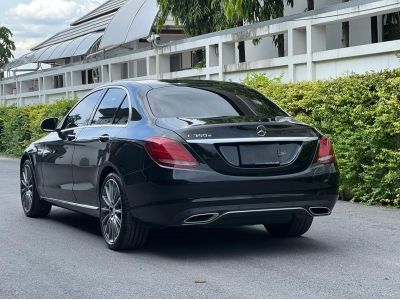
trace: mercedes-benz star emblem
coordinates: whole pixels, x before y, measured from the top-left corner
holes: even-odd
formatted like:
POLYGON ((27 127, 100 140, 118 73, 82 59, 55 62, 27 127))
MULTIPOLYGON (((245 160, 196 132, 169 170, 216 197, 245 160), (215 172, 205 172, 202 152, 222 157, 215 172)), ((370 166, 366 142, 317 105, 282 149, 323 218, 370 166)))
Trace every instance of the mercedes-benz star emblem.
POLYGON ((261 125, 259 125, 256 129, 257 135, 260 136, 265 136, 267 132, 267 130, 265 126, 261 125))

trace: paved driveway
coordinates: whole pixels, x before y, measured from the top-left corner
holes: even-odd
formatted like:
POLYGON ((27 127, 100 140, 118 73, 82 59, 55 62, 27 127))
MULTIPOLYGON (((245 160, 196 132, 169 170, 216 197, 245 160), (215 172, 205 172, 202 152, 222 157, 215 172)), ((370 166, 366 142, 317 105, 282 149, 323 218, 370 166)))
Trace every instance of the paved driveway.
POLYGON ((24 216, 19 201, 18 160, 0 159, 0 298, 15 297, 39 298, 44 297, 101 297, 131 297, 183 298, 200 297, 246 298, 287 297, 369 297, 400 298, 400 210, 366 206, 342 202, 338 203, 332 216, 316 218, 311 229, 304 237, 296 239, 272 239, 261 226, 224 229, 194 229, 154 231, 144 250, 118 253, 107 249, 102 239, 96 219, 54 207, 47 219, 29 219, 24 216))

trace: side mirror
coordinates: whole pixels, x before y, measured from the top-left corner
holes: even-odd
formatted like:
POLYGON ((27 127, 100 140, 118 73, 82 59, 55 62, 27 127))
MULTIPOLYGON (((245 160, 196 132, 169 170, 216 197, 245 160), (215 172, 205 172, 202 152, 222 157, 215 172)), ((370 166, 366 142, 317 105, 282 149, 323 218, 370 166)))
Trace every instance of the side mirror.
POLYGON ((52 132, 56 131, 56 130, 58 123, 58 119, 56 118, 48 118, 44 120, 43 120, 41 124, 41 129, 45 132, 52 132))

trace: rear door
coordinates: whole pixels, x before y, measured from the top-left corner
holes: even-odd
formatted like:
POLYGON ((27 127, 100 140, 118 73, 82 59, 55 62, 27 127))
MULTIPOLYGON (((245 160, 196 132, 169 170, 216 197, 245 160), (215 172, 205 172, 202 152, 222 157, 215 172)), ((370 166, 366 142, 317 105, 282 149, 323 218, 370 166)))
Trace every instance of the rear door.
POLYGON ((91 206, 95 207, 98 206, 97 191, 97 183, 100 166, 108 159, 111 149, 111 143, 118 136, 118 132, 127 124, 130 112, 128 95, 124 89, 115 87, 107 90, 97 108, 93 118, 88 126, 83 129, 75 141, 75 151, 73 159, 74 194, 79 204, 91 206))

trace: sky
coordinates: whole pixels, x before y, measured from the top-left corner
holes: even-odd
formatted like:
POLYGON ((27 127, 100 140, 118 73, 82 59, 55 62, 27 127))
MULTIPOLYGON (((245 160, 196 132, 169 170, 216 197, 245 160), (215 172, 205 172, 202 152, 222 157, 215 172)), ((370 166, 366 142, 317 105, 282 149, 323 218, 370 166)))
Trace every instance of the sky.
POLYGON ((16 44, 16 50, 14 54, 15 59, 28 52, 31 48, 60 31, 68 28, 70 23, 92 10, 101 4, 106 0, 0 0, 0 26, 7 26, 14 34, 13 39, 16 44))

